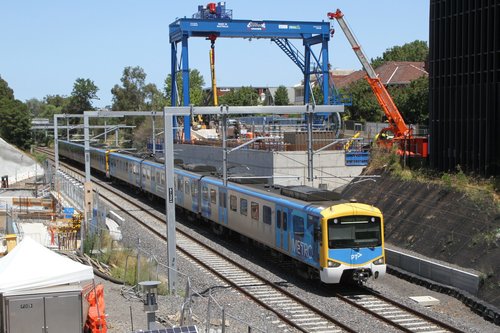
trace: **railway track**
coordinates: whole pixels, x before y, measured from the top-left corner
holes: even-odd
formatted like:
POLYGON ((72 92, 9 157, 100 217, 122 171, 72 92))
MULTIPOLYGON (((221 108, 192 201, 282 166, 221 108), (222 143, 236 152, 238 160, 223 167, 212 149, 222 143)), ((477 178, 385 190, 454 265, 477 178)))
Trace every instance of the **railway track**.
MULTIPOLYGON (((255 302, 273 313, 284 323, 280 326, 290 326, 302 332, 355 332, 354 329, 338 321, 329 314, 305 302, 285 289, 261 276, 232 259, 208 246, 176 227, 177 250, 185 256, 255 302)), ((339 299, 363 312, 388 324, 400 331, 424 333, 458 332, 462 331, 448 325, 398 303, 371 292, 367 289, 362 293, 339 293, 334 295, 339 299)), ((123 211, 158 237, 165 241, 164 230, 146 223, 141 219, 134 216, 134 211, 138 211, 148 214, 158 222, 165 224, 165 215, 132 198, 102 181, 97 181, 96 184, 123 200, 136 207, 138 209, 123 211)), ((73 167, 69 167, 73 172, 79 174, 82 178, 82 171, 73 167)), ((49 150, 42 150, 46 154, 53 157, 53 152, 49 150)), ((111 202, 109 194, 105 199, 111 202)))
POLYGON ((335 296, 347 303, 395 327, 403 332, 428 333, 461 332, 462 331, 399 303, 385 297, 374 292, 368 288, 360 287, 361 292, 337 293, 335 296))

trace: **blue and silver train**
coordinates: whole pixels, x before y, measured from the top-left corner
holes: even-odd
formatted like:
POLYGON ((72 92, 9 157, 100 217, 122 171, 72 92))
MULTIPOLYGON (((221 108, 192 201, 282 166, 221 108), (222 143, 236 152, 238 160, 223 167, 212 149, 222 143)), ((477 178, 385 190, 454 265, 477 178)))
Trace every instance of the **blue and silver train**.
MULTIPOLYGON (((226 187, 221 179, 196 166, 181 168, 176 166, 174 177, 175 198, 177 207, 198 217, 204 222, 213 224, 215 230, 223 231, 229 229, 260 243, 293 260, 300 274, 312 278, 319 278, 323 283, 334 284, 344 281, 364 282, 369 278, 378 278, 384 275, 386 271, 384 247, 384 227, 383 216, 379 209, 370 205, 342 200, 335 192, 317 189, 306 186, 291 186, 281 187, 262 184, 242 184, 230 181, 226 187)), ((124 182, 152 196, 164 198, 166 189, 164 165, 159 163, 117 152, 91 147, 91 167, 110 178, 124 182)), ((59 140, 59 155, 84 164, 84 145, 59 140)))

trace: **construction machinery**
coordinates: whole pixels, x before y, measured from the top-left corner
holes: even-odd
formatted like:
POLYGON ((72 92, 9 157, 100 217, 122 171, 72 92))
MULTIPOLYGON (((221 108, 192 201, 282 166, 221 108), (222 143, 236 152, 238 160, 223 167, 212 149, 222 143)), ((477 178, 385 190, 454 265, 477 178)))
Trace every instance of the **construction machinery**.
MULTIPOLYGON (((367 74, 366 78, 376 97, 379 104, 383 110, 390 126, 383 129, 377 136, 377 145, 388 148, 392 148, 394 144, 398 144, 398 154, 407 156, 427 158, 428 154, 428 141, 427 137, 418 137, 414 135, 412 128, 407 125, 389 93, 384 85, 369 62, 360 45, 344 19, 344 15, 338 8, 336 12, 330 12, 327 14, 330 20, 336 19, 347 38, 364 69, 367 74)), ((333 36, 333 28, 331 33, 333 36)))

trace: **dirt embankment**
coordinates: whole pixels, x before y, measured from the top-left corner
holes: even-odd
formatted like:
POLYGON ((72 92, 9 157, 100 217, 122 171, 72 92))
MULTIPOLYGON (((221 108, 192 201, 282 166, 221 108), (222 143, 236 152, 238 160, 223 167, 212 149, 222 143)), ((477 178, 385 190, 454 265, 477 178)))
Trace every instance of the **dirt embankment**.
POLYGON ((494 203, 479 199, 473 200, 463 193, 438 185, 407 181, 392 178, 388 175, 383 175, 375 181, 365 181, 349 186, 344 192, 344 198, 354 198, 361 202, 372 204, 381 209, 384 214, 386 223, 385 234, 387 243, 391 244, 420 253, 428 257, 448 262, 462 267, 474 269, 480 272, 484 280, 478 297, 497 307, 500 307, 500 212, 494 203))

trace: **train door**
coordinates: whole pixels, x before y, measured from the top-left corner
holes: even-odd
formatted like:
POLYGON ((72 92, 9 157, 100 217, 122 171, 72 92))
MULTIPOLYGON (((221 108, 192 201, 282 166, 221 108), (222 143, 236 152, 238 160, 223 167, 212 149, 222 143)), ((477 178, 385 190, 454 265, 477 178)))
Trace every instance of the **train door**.
POLYGON ((182 206, 184 206, 184 177, 180 175, 174 175, 174 183, 176 204, 182 206))
POLYGON ((130 162, 128 163, 132 164, 133 182, 132 184, 140 188, 141 186, 141 163, 139 162, 130 162))
POLYGON ((219 223, 223 225, 227 225, 228 223, 227 202, 227 188, 221 187, 219 187, 219 207, 218 209, 219 223))
POLYGON ((276 238, 276 247, 281 249, 287 252, 289 251, 289 238, 288 229, 289 209, 280 205, 276 205, 276 232, 275 230, 276 238))
POLYGON ((307 221, 305 234, 308 238, 308 242, 312 245, 312 257, 315 263, 319 263, 320 243, 320 220, 318 216, 307 215, 307 221))
POLYGON ((211 218, 211 203, 209 193, 209 189, 207 184, 201 183, 202 184, 201 189, 201 210, 202 216, 207 218, 211 218))
POLYGON ((199 214, 200 210, 201 203, 200 196, 200 191, 199 186, 200 182, 198 180, 192 179, 191 182, 191 187, 192 207, 192 211, 199 214))
POLYGON ((314 247, 313 249, 314 241, 313 239, 314 235, 314 231, 310 224, 308 220, 308 215, 301 211, 295 210, 291 214, 291 220, 293 231, 293 244, 292 249, 294 256, 304 262, 310 263, 314 263, 314 247))

